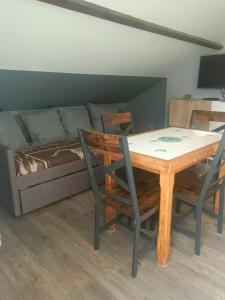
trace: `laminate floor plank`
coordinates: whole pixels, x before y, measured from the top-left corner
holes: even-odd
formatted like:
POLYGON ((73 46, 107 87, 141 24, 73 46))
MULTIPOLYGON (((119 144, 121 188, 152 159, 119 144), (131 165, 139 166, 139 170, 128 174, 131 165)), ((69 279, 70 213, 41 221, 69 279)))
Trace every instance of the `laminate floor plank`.
MULTIPOLYGON (((82 267, 86 269, 99 283, 107 289, 110 296, 110 289, 113 295, 115 294, 119 297, 115 299, 130 299, 135 291, 137 294, 136 286, 131 284, 132 280, 130 277, 130 264, 127 273, 128 281, 124 280, 123 276, 120 275, 120 271, 125 266, 116 261, 105 252, 100 252, 102 251, 95 252, 91 243, 79 238, 79 235, 67 224, 63 220, 57 219, 56 215, 45 214, 47 215, 42 215, 42 220, 34 220, 34 222, 39 222, 39 226, 42 227, 49 236, 54 236, 55 241, 60 241, 57 246, 66 252, 75 262, 80 263, 82 267), (129 289, 126 287, 130 285, 129 289)), ((68 212, 73 213, 72 209, 68 209, 66 216, 66 221, 68 218, 68 212)), ((136 299, 144 299, 144 295, 143 296, 136 299)), ((73 214, 73 218, 75 219, 75 214, 73 214)), ((139 294, 143 294, 141 290, 139 294)))
MULTIPOLYGON (((35 256, 25 247, 21 246, 10 253, 10 255, 4 255, 0 257, 0 270, 1 276, 6 275, 5 281, 11 288, 16 290, 17 294, 17 299, 35 299, 52 300, 69 299, 66 292, 60 286, 52 277, 50 273, 48 273, 46 269, 41 266, 35 256)), ((1 288, 0 296, 2 292, 4 295, 4 290, 1 288)), ((9 299, 15 299, 10 296, 9 299)))
MULTIPOLYGON (((172 247, 170 263, 166 268, 159 267, 156 261, 154 243, 142 240, 142 244, 145 249, 141 255, 139 271, 136 279, 130 278, 133 232, 119 226, 115 233, 103 232, 101 239, 100 250, 95 252, 93 248, 94 217, 92 191, 89 191, 18 218, 9 215, 4 209, 0 207, 0 233, 2 237, 2 246, 0 250, 0 300, 116 300, 201 300, 225 300, 225 234, 216 235, 216 221, 207 215, 203 217, 202 249, 200 258, 194 255, 194 245, 193 240, 178 232, 173 231, 172 238, 172 247)), ((193 221, 193 215, 188 213, 185 221, 189 226, 193 221)))

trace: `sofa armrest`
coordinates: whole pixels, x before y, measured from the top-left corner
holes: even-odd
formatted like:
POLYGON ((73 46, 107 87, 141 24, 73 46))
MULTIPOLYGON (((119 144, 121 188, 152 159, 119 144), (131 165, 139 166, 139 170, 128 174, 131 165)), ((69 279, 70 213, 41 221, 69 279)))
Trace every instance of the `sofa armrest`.
POLYGON ((4 206, 4 207, 15 215, 17 216, 21 214, 20 204, 19 193, 17 189, 16 175, 15 162, 15 154, 13 150, 1 144, 0 145, 0 204, 4 206))

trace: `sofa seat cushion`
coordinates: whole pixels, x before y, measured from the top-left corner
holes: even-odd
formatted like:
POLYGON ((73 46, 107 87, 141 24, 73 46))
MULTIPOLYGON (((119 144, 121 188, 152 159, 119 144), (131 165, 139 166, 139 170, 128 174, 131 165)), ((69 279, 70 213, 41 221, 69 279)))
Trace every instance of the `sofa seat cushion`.
POLYGON ((83 153, 80 144, 78 140, 67 140, 62 142, 52 143, 44 146, 28 147, 24 148, 24 149, 17 152, 15 160, 17 176, 27 175, 28 174, 37 172, 42 171, 49 168, 54 167, 68 163, 78 160, 83 159, 83 153))

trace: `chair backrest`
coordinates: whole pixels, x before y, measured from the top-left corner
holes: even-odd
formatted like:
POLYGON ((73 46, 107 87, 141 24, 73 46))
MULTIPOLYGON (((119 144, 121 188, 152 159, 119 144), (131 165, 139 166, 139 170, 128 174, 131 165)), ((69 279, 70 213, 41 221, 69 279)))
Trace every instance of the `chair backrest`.
POLYGON ((211 111, 197 110, 193 110, 192 113, 189 127, 191 128, 203 130, 218 131, 220 131, 225 129, 225 112, 211 111))
POLYGON ((103 128, 103 132, 107 133, 118 132, 121 134, 125 135, 130 134, 134 134, 134 127, 132 115, 130 112, 123 112, 119 113, 115 113, 106 115, 102 115, 101 118, 103 128))
POLYGON ((115 200, 123 204, 132 206, 134 216, 137 220, 140 217, 139 212, 136 192, 132 168, 131 165, 129 150, 127 139, 127 137, 113 134, 108 134, 86 130, 79 129, 78 131, 88 170, 94 195, 97 202, 100 204, 101 200, 101 197, 107 197, 113 200, 115 200), (110 176, 113 181, 124 191, 126 196, 119 195, 106 190, 105 186, 98 184, 94 171, 93 166, 91 162, 93 157, 98 161, 101 168, 105 176, 110 176), (114 161, 109 165, 104 165, 104 155, 112 155, 112 153, 118 156, 118 160, 114 161), (120 170, 123 168, 125 169, 125 180, 117 175, 115 171, 120 170))
POLYGON ((225 180, 224 176, 220 176, 219 172, 222 167, 224 166, 225 162, 225 131, 224 131, 217 150, 215 155, 211 163, 210 162, 210 167, 208 172, 206 176, 199 196, 199 204, 202 205, 204 201, 214 195, 217 190, 222 186, 220 185, 224 186, 225 180))

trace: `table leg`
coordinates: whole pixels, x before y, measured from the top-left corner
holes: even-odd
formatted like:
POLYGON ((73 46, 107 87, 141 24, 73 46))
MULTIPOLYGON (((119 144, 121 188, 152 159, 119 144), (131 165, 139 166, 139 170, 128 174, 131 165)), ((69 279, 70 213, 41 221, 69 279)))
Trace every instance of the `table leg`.
POLYGON ((175 175, 173 172, 165 171, 160 173, 160 190, 161 188, 160 197, 160 201, 159 224, 159 230, 157 242, 157 261, 160 266, 166 266, 168 262, 170 253, 171 231, 172 208, 173 202, 173 195, 174 179, 175 175))
MULTIPOLYGON (((107 205, 105 205, 105 209, 104 216, 105 222, 108 222, 115 217, 116 217, 116 210, 113 208, 107 205)), ((110 176, 106 175, 105 178, 105 188, 107 191, 114 187, 115 183, 110 176)), ((111 163, 111 157, 107 155, 105 155, 104 158, 104 165, 110 165, 111 163)), ((108 228, 108 230, 111 232, 116 230, 116 224, 113 225, 108 228)))
POLYGON ((216 212, 216 215, 219 211, 219 191, 217 191, 215 195, 214 201, 214 205, 213 210, 215 214, 216 212))

